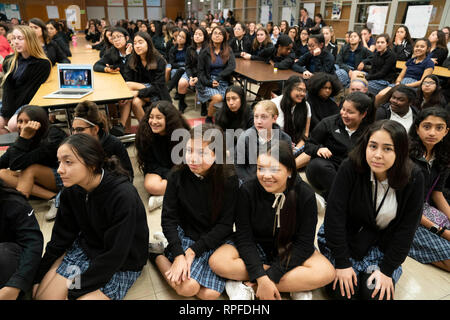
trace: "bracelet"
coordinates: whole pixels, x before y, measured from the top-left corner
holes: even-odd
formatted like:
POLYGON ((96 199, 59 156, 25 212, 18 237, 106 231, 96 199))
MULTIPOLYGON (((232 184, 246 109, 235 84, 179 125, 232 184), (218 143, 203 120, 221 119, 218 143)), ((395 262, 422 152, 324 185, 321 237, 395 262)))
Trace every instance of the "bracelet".
POLYGON ((441 228, 436 234, 436 235, 441 236, 446 229, 447 231, 447 229, 445 226, 441 228))

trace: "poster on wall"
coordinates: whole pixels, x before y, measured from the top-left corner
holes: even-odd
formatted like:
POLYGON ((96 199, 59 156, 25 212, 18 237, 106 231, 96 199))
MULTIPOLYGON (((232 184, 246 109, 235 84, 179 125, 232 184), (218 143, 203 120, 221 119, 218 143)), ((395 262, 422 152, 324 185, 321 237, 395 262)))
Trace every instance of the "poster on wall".
POLYGON ((143 0, 128 0, 128 6, 130 7, 134 6, 143 7, 143 0))
POLYGON ((291 23, 291 11, 292 13, 291 7, 283 7, 282 10, 282 20, 285 20, 289 22, 290 25, 291 23))
POLYGON ((308 13, 311 18, 314 16, 315 8, 315 3, 303 3, 303 7, 307 10, 308 13))
POLYGON ((388 6, 369 6, 368 13, 367 25, 371 30, 372 34, 378 35, 383 33, 385 28, 385 24, 388 10, 388 6))
POLYGON ((428 28, 428 26, 433 9, 433 5, 421 5, 417 6, 409 6, 408 9, 405 24, 408 28, 412 38, 421 38, 425 36, 428 28))
POLYGON ((337 1, 333 1, 332 11, 331 18, 333 20, 339 20, 341 16, 342 9, 342 5, 343 1, 341 0, 337 1))
POLYGON ((59 19, 59 15, 58 8, 57 6, 46 6, 47 11, 47 15, 49 19, 59 19))
POLYGON ((146 0, 146 3, 147 7, 152 6, 160 7, 161 5, 161 0, 146 0))
POLYGON ((124 1, 122 0, 108 0, 108 6, 122 6, 124 5, 124 1))
POLYGON ((262 7, 261 5, 261 10, 260 21, 263 25, 267 25, 267 24, 269 21, 269 6, 265 5, 263 5, 262 7))
POLYGON ((20 15, 19 6, 15 4, 0 4, 0 12, 4 13, 7 17, 7 19, 15 18, 20 19, 20 15))
POLYGON ((65 10, 67 25, 70 27, 76 24, 77 20, 77 11, 74 9, 67 9, 65 10))

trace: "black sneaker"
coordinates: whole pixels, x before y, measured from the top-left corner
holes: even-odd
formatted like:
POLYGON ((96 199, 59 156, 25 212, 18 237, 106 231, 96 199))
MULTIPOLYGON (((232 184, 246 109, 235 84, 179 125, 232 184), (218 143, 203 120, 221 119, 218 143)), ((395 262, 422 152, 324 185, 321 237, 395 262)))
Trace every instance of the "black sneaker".
POLYGON ((181 100, 180 99, 178 106, 180 112, 183 113, 184 113, 184 112, 187 107, 187 105, 184 100, 185 99, 181 100))
POLYGON ((177 91, 174 96, 174 100, 179 100, 180 98, 179 94, 177 91))
POLYGON ((205 123, 208 123, 213 124, 214 122, 212 117, 208 116, 205 118, 205 123))
POLYGON ((202 103, 201 106, 201 116, 206 116, 207 114, 207 108, 206 103, 202 103))
POLYGON ((111 128, 109 133, 117 137, 123 136, 125 130, 122 124, 120 122, 119 124, 114 126, 111 128))

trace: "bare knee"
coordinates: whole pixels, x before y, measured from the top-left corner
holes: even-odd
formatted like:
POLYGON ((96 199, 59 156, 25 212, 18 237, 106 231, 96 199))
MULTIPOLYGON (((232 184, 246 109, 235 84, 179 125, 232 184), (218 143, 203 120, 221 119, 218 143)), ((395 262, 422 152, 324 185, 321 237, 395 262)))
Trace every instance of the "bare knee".
POLYGON ((213 272, 219 275, 221 275, 225 274, 227 269, 226 266, 229 265, 226 260, 224 256, 216 251, 209 259, 208 263, 213 272))
POLYGON ((198 293, 197 296, 199 298, 203 300, 217 300, 220 296, 222 294, 217 291, 207 288, 201 288, 198 293))
POLYGON ((192 297, 197 295, 200 289, 200 285, 194 281, 192 280, 191 280, 186 281, 175 289, 178 295, 186 297, 192 297))
POLYGON ((220 94, 216 94, 218 95, 215 95, 211 97, 211 101, 215 103, 222 102, 223 99, 221 95, 220 94))

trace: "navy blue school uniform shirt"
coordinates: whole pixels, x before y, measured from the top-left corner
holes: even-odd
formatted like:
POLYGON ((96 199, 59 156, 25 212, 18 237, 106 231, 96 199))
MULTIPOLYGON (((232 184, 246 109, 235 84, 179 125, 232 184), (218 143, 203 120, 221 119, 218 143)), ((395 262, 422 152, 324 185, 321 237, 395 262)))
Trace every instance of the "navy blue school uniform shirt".
POLYGON ((406 71, 404 78, 412 78, 417 80, 421 79, 423 74, 426 69, 431 68, 434 70, 434 66, 435 66, 434 62, 428 57, 427 56, 424 60, 418 63, 415 63, 416 59, 415 58, 409 59, 406 63, 407 70, 406 71))

